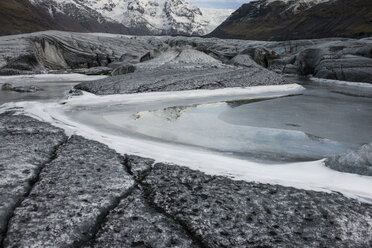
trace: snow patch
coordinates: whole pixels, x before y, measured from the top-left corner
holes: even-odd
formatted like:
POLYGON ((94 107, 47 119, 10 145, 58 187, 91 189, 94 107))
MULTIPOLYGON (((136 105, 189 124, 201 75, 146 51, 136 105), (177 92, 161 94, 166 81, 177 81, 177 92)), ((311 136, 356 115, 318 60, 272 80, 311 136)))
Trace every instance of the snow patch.
POLYGON ((235 10, 231 9, 216 9, 206 8, 202 8, 200 9, 204 17, 209 21, 209 25, 206 28, 206 33, 210 33, 211 32, 226 20, 235 10))
POLYGON ((331 0, 266 0, 266 5, 268 5, 274 2, 282 2, 288 5, 286 11, 291 11, 295 13, 297 13, 301 7, 303 10, 304 8, 307 9, 312 7, 318 4, 330 1, 331 0))

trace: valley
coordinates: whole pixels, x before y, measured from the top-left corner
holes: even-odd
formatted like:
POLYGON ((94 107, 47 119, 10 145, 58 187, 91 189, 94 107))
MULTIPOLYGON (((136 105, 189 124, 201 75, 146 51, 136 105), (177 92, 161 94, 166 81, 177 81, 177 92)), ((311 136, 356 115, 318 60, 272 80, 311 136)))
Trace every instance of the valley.
POLYGON ((236 11, 198 8, 183 0, 107 0, 8 0, 0 3, 0 21, 4 24, 0 29, 0 75, 0 248, 21 247, 202 247, 372 247, 372 39, 368 30, 370 24, 363 26, 369 15, 355 9, 365 6, 366 1, 358 0, 360 6, 350 5, 352 18, 343 16, 344 0, 262 0, 248 2, 236 11), (341 12, 337 24, 326 20, 341 12), (317 22, 330 24, 325 28, 317 22))

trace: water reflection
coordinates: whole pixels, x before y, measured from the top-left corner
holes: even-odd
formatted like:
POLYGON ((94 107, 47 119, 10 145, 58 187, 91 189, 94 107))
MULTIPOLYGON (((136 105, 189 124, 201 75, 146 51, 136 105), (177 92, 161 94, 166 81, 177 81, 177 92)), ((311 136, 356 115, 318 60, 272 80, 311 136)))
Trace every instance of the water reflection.
MULTIPOLYGON (((80 82, 69 82, 63 81, 57 82, 53 81, 51 82, 39 82, 36 84, 38 89, 41 89, 33 92, 19 92, 11 90, 2 90, 0 85, 0 105, 9 102, 28 101, 51 100, 57 100, 61 99, 66 96, 67 92, 75 85, 80 82)), ((17 87, 22 87, 20 86, 14 86, 17 87)))
POLYGON ((135 118, 129 119, 119 112, 109 114, 105 116, 105 120, 137 133, 165 141, 203 147, 237 156, 276 161, 298 161, 318 159, 346 152, 372 140, 372 134, 369 130, 372 126, 372 99, 347 96, 316 90, 308 90, 305 94, 276 98, 267 98, 224 102, 209 104, 173 107, 152 111, 145 111, 137 113, 135 118))
POLYGON ((272 99, 264 101, 246 104, 242 104, 237 107, 221 112, 219 118, 225 122, 236 125, 241 125, 292 130, 298 130, 313 136, 325 138, 347 144, 348 146, 355 147, 368 143, 372 140, 372 132, 370 131, 372 126, 372 99, 368 98, 347 96, 320 90, 308 90, 302 95, 272 99))

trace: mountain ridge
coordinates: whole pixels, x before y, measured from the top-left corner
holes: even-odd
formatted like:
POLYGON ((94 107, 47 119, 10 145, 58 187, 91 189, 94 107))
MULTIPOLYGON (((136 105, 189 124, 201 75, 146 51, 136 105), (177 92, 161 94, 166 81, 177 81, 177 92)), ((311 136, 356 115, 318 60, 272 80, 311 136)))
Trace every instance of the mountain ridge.
POLYGON ((309 39, 314 39, 336 37, 342 37, 355 38, 368 37, 372 35, 372 1, 368 0, 357 0, 353 1, 345 0, 260 0, 245 4, 234 13, 211 33, 207 37, 229 38, 259 40, 275 40, 279 41, 286 40, 309 39))
POLYGON ((1 23, 7 24, 0 28, 0 35, 5 35, 39 31, 54 29, 64 31, 93 32, 100 32, 126 34, 133 35, 173 35, 202 36, 213 30, 217 26, 232 13, 232 10, 207 11, 196 7, 184 0, 162 0, 158 1, 150 0, 107 0, 103 1, 95 0, 2 0, 0 3, 0 17, 1 23))

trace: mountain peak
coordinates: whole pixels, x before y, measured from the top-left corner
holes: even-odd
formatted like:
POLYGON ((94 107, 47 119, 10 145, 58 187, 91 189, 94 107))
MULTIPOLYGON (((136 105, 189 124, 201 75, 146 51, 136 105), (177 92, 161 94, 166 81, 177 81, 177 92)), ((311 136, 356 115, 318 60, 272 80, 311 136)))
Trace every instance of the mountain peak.
POLYGON ((210 32, 226 19, 232 12, 232 10, 218 10, 214 11, 208 10, 203 11, 185 0, 28 0, 35 6, 44 8, 50 15, 53 19, 56 15, 65 15, 79 21, 82 19, 93 19, 100 23, 106 22, 119 24, 130 30, 135 30, 131 33, 137 34, 160 35, 194 35, 199 36, 204 35, 210 32))

